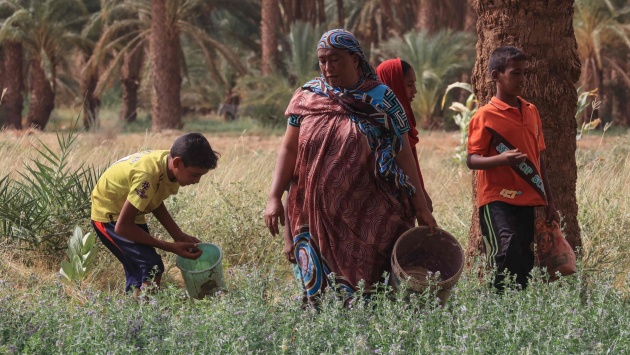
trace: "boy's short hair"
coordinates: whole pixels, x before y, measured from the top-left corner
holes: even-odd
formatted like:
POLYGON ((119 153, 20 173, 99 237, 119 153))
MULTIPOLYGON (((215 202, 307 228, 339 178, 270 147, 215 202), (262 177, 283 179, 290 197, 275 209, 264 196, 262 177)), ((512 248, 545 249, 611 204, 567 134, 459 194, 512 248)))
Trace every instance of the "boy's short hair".
POLYGON ((212 169, 216 168, 217 162, 220 155, 213 151, 207 139, 200 133, 188 133, 177 138, 170 149, 170 154, 172 158, 179 157, 186 167, 191 167, 207 169, 213 170, 212 169))
POLYGON ((524 61, 528 60, 527 55, 523 51, 518 48, 511 46, 503 46, 495 49, 491 54, 489 60, 488 71, 491 76, 492 71, 496 70, 502 73, 506 70, 507 64, 509 60, 520 61, 524 61))

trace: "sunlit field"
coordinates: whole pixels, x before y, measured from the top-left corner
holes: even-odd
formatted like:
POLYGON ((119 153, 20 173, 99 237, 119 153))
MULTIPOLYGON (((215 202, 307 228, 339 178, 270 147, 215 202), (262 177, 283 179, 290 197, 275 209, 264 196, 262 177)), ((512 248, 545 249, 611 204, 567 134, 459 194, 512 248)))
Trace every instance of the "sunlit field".
MULTIPOLYGON (((290 265, 281 257, 282 238, 271 236, 264 226, 262 216, 282 131, 257 131, 244 123, 227 133, 215 131, 205 133, 214 149, 221 153, 218 169, 210 172, 198 185, 186 187, 167 201, 167 206, 184 231, 223 247, 226 293, 203 301, 189 301, 172 254, 162 253, 167 270, 163 280, 163 291, 137 302, 124 293, 124 274, 120 265, 99 242, 94 268, 81 284, 62 284, 58 272, 64 253, 51 255, 41 250, 23 250, 15 240, 1 239, 0 255, 0 353, 271 353, 310 354, 328 353, 385 354, 426 353, 624 353, 630 349, 630 306, 628 296, 630 266, 628 234, 630 215, 630 133, 620 132, 602 137, 601 133, 586 134, 578 143, 577 159, 579 172, 577 190, 583 245, 579 274, 547 285, 538 271, 526 292, 509 291, 500 298, 473 271, 465 272, 445 307, 438 306, 431 294, 412 295, 378 293, 370 302, 357 302, 351 310, 343 309, 331 293, 324 301, 320 313, 301 309, 301 296, 290 265)), ((421 132, 418 151, 427 189, 433 200, 434 214, 440 226, 466 245, 471 213, 471 172, 452 158, 460 137, 457 132, 421 132)), ((85 164, 102 168, 121 157, 146 149, 167 149, 181 131, 153 134, 143 130, 132 134, 107 125, 94 133, 81 133, 70 151, 68 169, 85 164)), ((55 151, 58 142, 56 133, 1 132, 0 137, 0 175, 18 179, 26 164, 32 164, 43 144, 55 151)), ((163 238, 169 237, 154 219, 149 222, 152 232, 163 238)), ((74 221, 86 232, 90 231, 89 220, 74 221)))

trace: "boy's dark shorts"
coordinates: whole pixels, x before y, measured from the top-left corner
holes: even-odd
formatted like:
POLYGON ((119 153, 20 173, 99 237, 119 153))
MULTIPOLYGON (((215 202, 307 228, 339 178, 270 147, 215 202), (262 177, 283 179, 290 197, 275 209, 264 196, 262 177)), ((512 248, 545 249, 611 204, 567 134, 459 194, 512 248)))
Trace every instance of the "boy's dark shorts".
MULTIPOLYGON (((92 224, 99 238, 102 242, 116 257, 122 263, 126 276, 126 292, 130 291, 132 287, 140 288, 144 282, 151 280, 164 272, 164 265, 161 257, 153 247, 136 243, 122 237, 115 232, 115 222, 106 223, 102 222, 92 221, 92 224)), ((137 224, 140 228, 149 233, 147 224, 137 224)))

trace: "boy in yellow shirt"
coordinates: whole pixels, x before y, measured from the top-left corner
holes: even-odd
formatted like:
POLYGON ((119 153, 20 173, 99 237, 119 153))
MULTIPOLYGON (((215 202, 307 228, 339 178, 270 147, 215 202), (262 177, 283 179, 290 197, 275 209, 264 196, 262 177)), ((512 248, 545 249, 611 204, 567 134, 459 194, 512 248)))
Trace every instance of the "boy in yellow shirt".
POLYGON ((198 239, 183 232, 172 218, 163 202, 166 198, 177 193, 179 187, 198 183, 201 177, 216 167, 219 155, 213 151, 207 139, 199 133, 188 133, 176 139, 170 150, 157 150, 140 152, 121 159, 108 168, 102 175, 92 193, 92 208, 91 215, 92 223, 99 238, 123 265, 126 276, 126 292, 135 287, 134 296, 137 297, 141 287, 149 285, 152 280, 159 287, 164 267, 161 256, 155 251, 156 247, 190 259, 197 259, 202 253, 197 247, 198 239), (172 237, 175 242, 167 242, 151 236, 145 218, 146 213, 152 213, 172 237))

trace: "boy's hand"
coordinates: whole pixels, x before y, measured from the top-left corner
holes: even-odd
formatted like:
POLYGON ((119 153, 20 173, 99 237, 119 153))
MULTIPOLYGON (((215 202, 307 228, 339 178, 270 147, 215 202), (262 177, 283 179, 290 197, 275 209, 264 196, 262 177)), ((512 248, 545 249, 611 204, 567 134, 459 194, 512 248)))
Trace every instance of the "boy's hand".
POLYGON ((560 217, 559 213, 555 207, 554 203, 553 202, 549 202, 547 206, 545 206, 546 217, 546 221, 549 225, 552 221, 556 221, 559 225, 560 221, 560 217))
POLYGON ((171 244, 170 251, 182 257, 195 260, 201 256, 202 252, 198 247, 196 243, 180 242, 175 242, 171 244))
POLYGON ((185 233, 182 233, 177 239, 176 241, 179 242, 195 243, 199 243, 202 241, 197 238, 193 236, 189 235, 185 233))
POLYGON ((521 152, 520 152, 517 147, 516 149, 506 151, 500 154, 500 156, 504 158, 505 165, 509 165, 512 166, 517 165, 523 162, 527 157, 527 155, 521 152))

